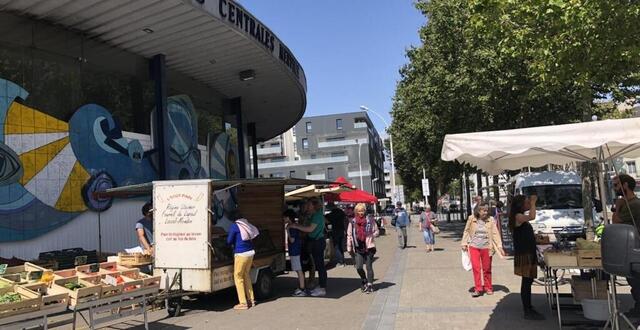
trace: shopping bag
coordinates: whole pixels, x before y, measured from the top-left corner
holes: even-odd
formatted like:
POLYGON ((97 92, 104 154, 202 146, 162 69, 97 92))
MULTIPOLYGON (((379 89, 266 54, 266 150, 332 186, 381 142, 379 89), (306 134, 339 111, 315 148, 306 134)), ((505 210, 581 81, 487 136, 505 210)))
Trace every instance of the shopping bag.
POLYGON ((462 267, 463 267, 465 271, 470 271, 472 268, 472 266, 468 252, 469 251, 461 251, 461 257, 462 267))
POLYGON ((434 234, 438 234, 440 233, 440 229, 436 225, 432 224, 431 223, 430 228, 433 233, 434 234))

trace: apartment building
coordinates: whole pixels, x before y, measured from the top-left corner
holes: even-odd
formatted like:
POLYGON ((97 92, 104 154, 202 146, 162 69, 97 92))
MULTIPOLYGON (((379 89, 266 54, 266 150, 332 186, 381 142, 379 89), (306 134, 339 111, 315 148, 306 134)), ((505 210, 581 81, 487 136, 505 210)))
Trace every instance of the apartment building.
POLYGON ((277 137, 259 144, 257 150, 259 177, 289 177, 331 181, 341 176, 349 180, 352 184, 381 198, 385 197, 384 176, 383 167, 384 161, 382 140, 366 112, 357 112, 308 117, 302 118, 293 128, 277 137))

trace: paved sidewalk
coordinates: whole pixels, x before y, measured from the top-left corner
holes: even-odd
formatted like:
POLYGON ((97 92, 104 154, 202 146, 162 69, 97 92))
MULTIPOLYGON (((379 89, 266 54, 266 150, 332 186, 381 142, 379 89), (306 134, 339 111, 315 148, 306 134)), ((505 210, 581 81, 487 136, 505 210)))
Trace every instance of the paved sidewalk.
MULTIPOLYGON (((235 290, 231 289, 212 295, 195 297, 194 301, 185 303, 183 315, 168 319, 164 310, 150 312, 150 329, 392 329, 458 329, 463 330, 486 329, 558 329, 556 314, 547 305, 543 287, 533 285, 533 304, 546 317, 545 321, 523 321, 519 291, 521 279, 513 274, 513 260, 495 257, 493 261, 493 273, 494 295, 472 298, 469 293, 473 286, 472 273, 463 270, 460 263, 460 240, 464 224, 459 222, 441 224, 442 233, 436 237, 437 252, 426 253, 420 232, 414 227, 409 229, 409 248, 402 250, 397 247, 397 236, 393 229, 376 240, 378 251, 374 265, 377 290, 374 295, 361 293, 359 287, 360 281, 353 266, 330 269, 327 296, 319 298, 309 297, 290 297, 298 282, 292 273, 275 278, 275 297, 247 311, 236 311, 231 308, 236 302, 235 290)), ((120 320, 107 329, 144 329, 141 316, 120 320)), ((623 306, 629 307, 630 302, 628 288, 623 287, 623 306)), ((561 292, 569 292, 570 286, 566 284, 561 287, 561 292)), ((563 329, 596 329, 587 327, 566 327, 563 329)))

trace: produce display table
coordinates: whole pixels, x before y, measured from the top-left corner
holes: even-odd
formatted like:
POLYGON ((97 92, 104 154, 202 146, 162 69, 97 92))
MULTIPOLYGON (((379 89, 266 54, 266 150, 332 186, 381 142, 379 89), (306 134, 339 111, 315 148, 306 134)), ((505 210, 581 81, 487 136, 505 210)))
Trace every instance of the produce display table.
MULTIPOLYGON (((560 300, 561 295, 559 291, 557 276, 558 270, 566 270, 597 271, 602 270, 602 265, 598 266, 594 264, 590 266, 578 265, 577 252, 573 253, 562 252, 564 253, 545 251, 548 246, 538 246, 538 252, 544 254, 545 264, 543 268, 545 292, 548 303, 551 309, 555 309, 557 313, 559 329, 562 329, 564 324, 562 318, 561 307, 575 307, 575 304, 561 305, 560 300), (552 257, 548 254, 557 254, 552 257)), ((590 276, 591 288, 591 297, 597 297, 598 293, 597 280, 595 275, 590 276)), ((604 321, 590 321, 579 322, 579 324, 590 323, 603 323, 604 321)), ((609 298, 607 285, 607 300, 609 298)))
POLYGON ((79 313, 90 329, 94 329, 97 325, 124 317, 143 314, 145 329, 149 330, 147 313, 148 309, 147 300, 157 295, 159 290, 156 286, 155 288, 145 288, 131 292, 126 292, 120 295, 107 298, 80 303, 74 306, 69 306, 69 310, 73 312, 72 323, 73 329, 76 329, 77 319, 79 313), (88 312, 88 320, 84 317, 83 312, 88 312))

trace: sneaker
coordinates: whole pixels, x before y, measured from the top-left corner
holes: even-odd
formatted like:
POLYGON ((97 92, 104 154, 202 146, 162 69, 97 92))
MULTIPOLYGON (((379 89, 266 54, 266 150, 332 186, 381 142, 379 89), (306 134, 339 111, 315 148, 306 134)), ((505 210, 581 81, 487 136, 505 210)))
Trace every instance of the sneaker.
POLYGON ((316 287, 316 288, 312 290, 310 295, 314 297, 321 297, 326 295, 326 289, 318 287, 316 287))
POLYGON ((528 309, 525 309, 524 314, 524 319, 529 320, 543 320, 546 318, 541 314, 537 312, 537 311, 532 308, 528 309))
POLYGON ((474 298, 480 297, 482 294, 481 292, 477 291, 474 290, 471 295, 474 298))
POLYGON ((307 294, 306 290, 302 290, 298 288, 299 289, 296 289, 292 295, 292 296, 297 297, 303 297, 307 296, 307 294))
POLYGON ((370 283, 366 285, 366 288, 364 292, 368 294, 373 293, 374 289, 373 290, 373 285, 370 283))
POLYGON ((361 292, 364 292, 362 293, 366 292, 367 287, 367 283, 364 281, 362 281, 361 284, 361 292))
POLYGON ((486 294, 489 295, 493 295, 494 294, 493 290, 486 290, 486 294))

